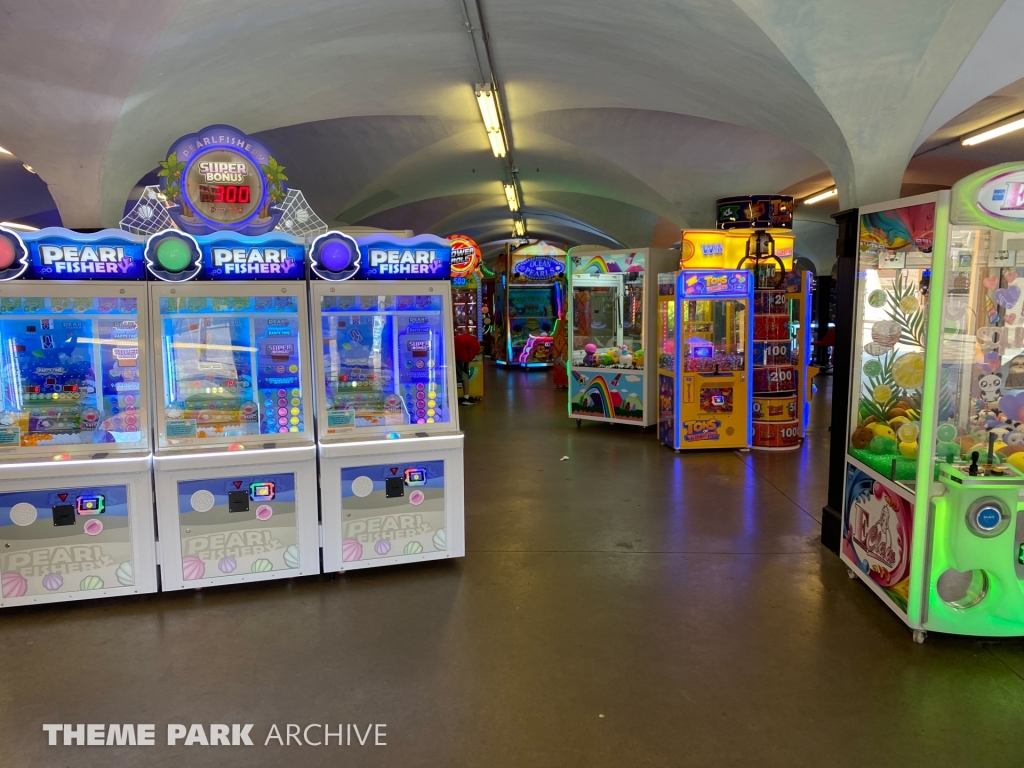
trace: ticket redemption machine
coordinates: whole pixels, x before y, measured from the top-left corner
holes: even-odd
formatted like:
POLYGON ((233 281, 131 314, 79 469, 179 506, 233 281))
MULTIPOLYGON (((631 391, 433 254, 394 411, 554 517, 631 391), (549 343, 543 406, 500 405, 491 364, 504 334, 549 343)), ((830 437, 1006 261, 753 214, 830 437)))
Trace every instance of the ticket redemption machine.
POLYGON ((305 274, 305 247, 299 239, 280 233, 252 237, 225 231, 194 237, 175 229, 150 236, 146 244, 146 261, 151 276, 150 293, 157 401, 155 474, 163 589, 182 589, 319 573, 317 478, 310 381, 308 316, 305 274))
POLYGON ((150 387, 147 350, 149 319, 141 238, 110 229, 86 235, 55 228, 24 234, 0 228, 0 517, 2 607, 154 592, 157 588, 156 555, 151 476, 150 387))
POLYGON ((675 450, 718 448, 745 448, 749 446, 751 425, 751 356, 753 277, 746 269, 705 271, 689 270, 658 275, 658 348, 659 440, 675 450))
POLYGON ((472 239, 462 235, 452 235, 447 238, 451 245, 451 274, 454 334, 469 334, 475 336, 481 344, 481 352, 469 364, 469 378, 468 387, 460 380, 456 383, 464 398, 482 399, 484 394, 483 367, 483 351, 482 344, 486 320, 483 311, 482 281, 483 277, 480 270, 481 256, 479 247, 472 239))
POLYGON ((793 270, 794 237, 791 230, 779 227, 751 228, 749 220, 743 220, 743 226, 714 230, 687 230, 682 233, 681 259, 682 269, 748 269, 754 277, 753 334, 751 342, 752 427, 751 448, 786 451, 799 447, 807 425, 812 388, 811 381, 818 370, 810 366, 810 274, 793 270))
POLYGON ((506 251, 499 259, 497 280, 495 286, 495 363, 500 366, 517 366, 528 369, 549 368, 554 364, 553 345, 558 323, 563 316, 564 305, 565 251, 544 242, 534 242, 513 249, 507 246, 506 251))
POLYGON ((1024 635, 1024 365, 1024 333, 1020 325, 1024 268, 1024 163, 1010 163, 980 171, 959 181, 951 190, 861 208, 847 460, 840 554, 853 576, 861 579, 923 641, 927 631, 994 636, 1024 635))
POLYGON ((569 394, 568 403, 569 416, 576 419, 578 426, 584 420, 612 422, 649 426, 658 421, 656 368, 657 360, 646 354, 650 340, 657 337, 657 275, 675 266, 679 256, 670 250, 642 249, 631 251, 611 251, 583 245, 568 252, 568 346, 571 351, 567 362, 569 394))
POLYGON ((374 234, 357 240, 334 230, 315 239, 311 247, 311 298, 317 399, 324 571, 339 571, 464 556, 463 435, 459 432, 454 361, 450 272, 451 243, 428 234, 406 239, 374 234))

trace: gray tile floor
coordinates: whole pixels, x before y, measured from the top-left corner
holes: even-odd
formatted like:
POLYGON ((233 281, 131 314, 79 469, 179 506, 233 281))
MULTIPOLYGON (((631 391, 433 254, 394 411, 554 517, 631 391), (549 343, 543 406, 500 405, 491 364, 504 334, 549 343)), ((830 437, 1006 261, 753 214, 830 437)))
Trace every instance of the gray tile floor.
POLYGON ((461 410, 467 438, 467 557, 460 561, 328 577, 10 612, 0 615, 0 767, 23 766, 570 766, 977 766, 1014 765, 1024 744, 1024 643, 934 637, 917 646, 901 623, 818 544, 818 522, 825 495, 828 436, 827 390, 818 393, 810 438, 800 451, 786 454, 707 452, 677 456, 637 429, 590 424, 577 429, 546 375, 488 371, 486 402, 461 410), (387 747, 46 747, 42 722, 155 722, 160 744, 166 723, 253 723, 258 745, 272 724, 387 722, 387 747))

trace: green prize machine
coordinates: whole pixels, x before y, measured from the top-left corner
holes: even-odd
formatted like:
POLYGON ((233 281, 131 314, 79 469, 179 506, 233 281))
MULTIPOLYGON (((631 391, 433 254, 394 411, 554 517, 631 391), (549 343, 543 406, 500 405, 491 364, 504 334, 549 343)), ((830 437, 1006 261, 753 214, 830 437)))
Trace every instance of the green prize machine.
POLYGON ((860 577, 913 631, 914 641, 923 642, 928 631, 985 636, 1024 635, 1024 436, 1024 162, 987 168, 958 182, 951 190, 861 208, 847 462, 840 554, 853 578, 860 577))

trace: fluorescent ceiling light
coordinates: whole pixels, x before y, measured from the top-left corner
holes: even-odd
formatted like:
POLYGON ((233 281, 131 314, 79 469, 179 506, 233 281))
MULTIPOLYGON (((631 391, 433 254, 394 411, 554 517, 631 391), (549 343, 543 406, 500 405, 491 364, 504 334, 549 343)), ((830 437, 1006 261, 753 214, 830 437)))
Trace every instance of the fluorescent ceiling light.
POLYGON ((483 121, 494 156, 500 158, 506 157, 507 152, 507 144, 502 129, 497 102, 497 96, 491 83, 478 83, 475 88, 475 94, 483 121))
POLYGON ((39 228, 24 224, 13 222, 0 222, 0 227, 6 227, 12 229, 24 231, 39 231, 39 228))
POLYGON ((499 132, 488 132, 488 137, 491 144, 492 152, 496 158, 502 158, 506 156, 507 150, 503 135, 499 132))
POLYGON ((2 147, 0 147, 0 154, 11 155, 13 154, 8 150, 2 147))
POLYGON ((832 188, 804 200, 803 203, 810 205, 827 199, 836 195, 838 192, 837 188, 832 188))
POLYGON ((500 132, 501 127, 498 115, 496 99, 491 83, 481 83, 476 86, 475 93, 485 127, 488 132, 500 132))
POLYGON ((1007 134, 1024 128, 1024 117, 1016 116, 1012 119, 999 123, 980 132, 967 136, 960 141, 963 146, 972 146, 1007 134))
POLYGON ((525 221, 522 219, 513 219, 513 235, 516 237, 525 237, 525 221))
POLYGON ((517 190, 514 184, 503 184, 503 187, 510 211, 514 213, 520 209, 520 202, 517 190))

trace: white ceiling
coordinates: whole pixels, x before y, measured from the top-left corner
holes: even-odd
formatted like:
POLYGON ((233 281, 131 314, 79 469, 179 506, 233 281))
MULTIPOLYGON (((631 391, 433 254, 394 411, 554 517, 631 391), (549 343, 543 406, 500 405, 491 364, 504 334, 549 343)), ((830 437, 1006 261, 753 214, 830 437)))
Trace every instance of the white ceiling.
MULTIPOLYGON (((680 226, 710 226, 716 196, 796 190, 808 195, 835 180, 842 194, 837 204, 800 212, 808 220, 826 221, 829 209, 898 197, 914 149, 979 102, 1024 77, 1019 39, 1024 23, 1023 0, 633 0, 480 0, 497 75, 502 86, 530 232, 553 239, 636 246, 677 241, 680 226)), ((322 218, 331 222, 448 233, 461 229, 485 242, 507 236, 510 222, 501 187, 502 167, 490 153, 471 89, 480 76, 474 38, 465 28, 464 7, 476 22, 474 0, 239 0, 4 0, 0 33, 0 144, 34 168, 45 183, 66 227, 116 225, 129 196, 177 137, 213 123, 227 123, 263 137, 322 218)), ((12 195, 0 196, 0 219, 27 215, 12 195)))

